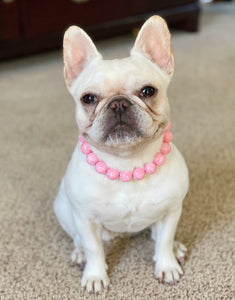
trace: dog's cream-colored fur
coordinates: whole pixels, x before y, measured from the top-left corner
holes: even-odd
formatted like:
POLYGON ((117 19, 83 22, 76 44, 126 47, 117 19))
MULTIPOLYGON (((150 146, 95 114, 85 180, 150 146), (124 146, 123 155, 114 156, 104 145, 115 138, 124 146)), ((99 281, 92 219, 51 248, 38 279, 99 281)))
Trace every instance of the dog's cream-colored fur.
MULTIPOLYGON (((170 120, 169 106, 167 96, 167 89, 174 70, 174 59, 171 51, 170 36, 167 26, 163 19, 157 16, 152 16, 143 26, 138 35, 130 56, 124 59, 107 61, 103 60, 91 40, 82 29, 74 26, 70 27, 65 34, 64 41, 64 72, 66 84, 76 103, 76 120, 80 132, 90 144, 92 149, 100 159, 105 161, 108 166, 123 170, 131 170, 137 166, 143 166, 145 162, 151 161, 155 153, 159 151, 162 143, 162 135, 170 120), (117 96, 127 98, 131 106, 133 117, 136 121, 136 131, 132 128, 131 133, 118 135, 104 134, 109 125, 107 116, 109 105, 117 96), (141 99, 138 92, 145 86, 154 86, 158 92, 150 99, 141 99), (82 96, 90 93, 97 95, 98 103, 83 105, 82 96)), ((109 283, 102 241, 113 238, 116 234, 126 232, 134 233, 151 226, 152 231, 152 237, 155 242, 155 274, 158 281, 173 284, 178 282, 183 272, 179 262, 184 257, 186 249, 181 243, 174 241, 175 232, 182 208, 182 202, 188 190, 188 171, 182 156, 175 146, 171 144, 172 150, 167 157, 164 165, 158 168, 157 172, 151 176, 147 176, 141 181, 133 181, 126 183, 119 181, 111 181, 104 175, 97 174, 92 166, 88 165, 78 142, 61 184, 54 206, 56 215, 62 227, 73 240, 75 248, 71 258, 79 264, 85 266, 81 284, 90 292, 98 293, 107 288, 109 283)))

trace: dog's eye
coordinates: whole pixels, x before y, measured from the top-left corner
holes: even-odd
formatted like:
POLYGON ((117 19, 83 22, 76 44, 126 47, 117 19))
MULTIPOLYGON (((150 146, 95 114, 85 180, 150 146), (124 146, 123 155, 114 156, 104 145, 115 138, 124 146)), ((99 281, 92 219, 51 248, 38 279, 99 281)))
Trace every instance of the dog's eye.
POLYGON ((85 95, 81 98, 82 102, 84 102, 86 104, 95 104, 93 103, 97 102, 98 99, 96 95, 91 94, 87 94, 85 95))
POLYGON ((140 97, 145 98, 151 97, 152 96, 156 93, 156 89, 154 87, 150 86, 146 86, 142 88, 140 92, 140 97))

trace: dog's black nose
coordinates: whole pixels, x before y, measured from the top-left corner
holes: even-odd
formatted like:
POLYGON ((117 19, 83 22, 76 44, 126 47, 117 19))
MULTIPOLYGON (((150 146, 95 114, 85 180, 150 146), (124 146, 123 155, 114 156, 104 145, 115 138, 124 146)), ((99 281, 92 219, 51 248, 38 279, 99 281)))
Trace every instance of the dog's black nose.
POLYGON ((111 110, 117 114, 121 114, 128 108, 133 104, 128 100, 128 99, 124 97, 119 97, 121 98, 116 98, 110 102, 108 106, 111 110))

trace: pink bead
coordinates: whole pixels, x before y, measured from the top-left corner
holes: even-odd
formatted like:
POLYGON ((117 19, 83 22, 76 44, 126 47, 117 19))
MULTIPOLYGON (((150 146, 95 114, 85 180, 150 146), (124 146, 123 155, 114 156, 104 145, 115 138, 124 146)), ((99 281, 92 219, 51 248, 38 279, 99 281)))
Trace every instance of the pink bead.
POLYGON ((169 131, 165 131, 163 138, 163 142, 168 143, 172 141, 173 136, 171 132, 169 131))
POLYGON ((158 166, 160 166, 164 164, 165 160, 165 155, 164 155, 161 153, 157 153, 154 158, 154 163, 158 166))
POLYGON ((79 140, 81 143, 85 142, 85 139, 81 136, 83 135, 79 135, 79 140))
POLYGON ((130 171, 126 172, 120 172, 120 180, 124 182, 127 182, 131 180, 132 178, 132 172, 128 172, 130 171))
POLYGON ((161 153, 165 155, 169 153, 171 151, 171 147, 169 143, 163 143, 161 149, 161 153))
POLYGON ((93 165, 95 165, 98 161, 98 159, 96 155, 92 152, 88 154, 86 158, 86 159, 88 163, 88 164, 93 165))
POLYGON ((82 153, 87 154, 89 154, 91 151, 89 144, 87 142, 83 142, 82 146, 81 144, 81 149, 82 153))
POLYGON ((169 123, 166 129, 166 131, 169 131, 171 128, 171 123, 169 123))
POLYGON ((110 167, 107 171, 107 174, 106 174, 109 179, 114 180, 118 178, 119 176, 119 171, 115 169, 111 168, 110 167))
POLYGON ((145 170, 142 168, 135 168, 133 172, 133 175, 134 179, 138 180, 142 180, 144 178, 145 174, 145 170))
POLYGON ((157 166, 153 163, 145 163, 144 166, 145 172, 150 175, 155 173, 157 168, 157 166))
POLYGON ((95 170, 100 174, 105 174, 107 170, 107 165, 102 161, 98 161, 95 166, 95 170))

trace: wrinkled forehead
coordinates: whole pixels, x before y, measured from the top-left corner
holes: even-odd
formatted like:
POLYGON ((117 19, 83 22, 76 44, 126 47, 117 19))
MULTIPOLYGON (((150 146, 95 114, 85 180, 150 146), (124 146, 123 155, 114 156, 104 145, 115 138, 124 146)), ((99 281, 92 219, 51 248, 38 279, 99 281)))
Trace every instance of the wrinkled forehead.
POLYGON ((111 94, 131 93, 135 90, 139 89, 145 85, 154 85, 160 89, 162 85, 167 84, 167 78, 158 67, 148 60, 143 58, 137 60, 134 56, 122 59, 106 60, 93 60, 90 64, 75 81, 71 89, 71 94, 76 98, 80 96, 84 93, 93 93, 102 95, 111 94))

